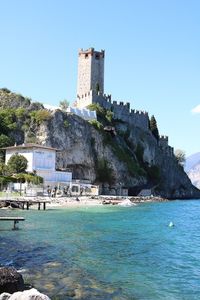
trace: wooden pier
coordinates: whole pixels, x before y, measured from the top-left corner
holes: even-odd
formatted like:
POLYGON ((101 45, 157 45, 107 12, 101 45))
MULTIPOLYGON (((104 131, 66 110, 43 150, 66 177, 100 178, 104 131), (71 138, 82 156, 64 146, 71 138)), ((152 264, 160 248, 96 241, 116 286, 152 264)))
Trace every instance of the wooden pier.
POLYGON ((23 197, 25 198, 0 198, 0 202, 4 202, 14 208, 20 208, 24 210, 24 209, 29 210, 30 206, 34 205, 38 205, 38 210, 41 210, 41 206, 43 206, 43 210, 46 210, 46 205, 47 203, 51 203, 51 201, 46 199, 38 198, 28 198, 23 197))
POLYGON ((23 221, 26 219, 23 217, 1 217, 0 215, 0 221, 13 221, 14 223, 13 230, 14 230, 18 229, 17 224, 20 222, 18 221, 23 221))

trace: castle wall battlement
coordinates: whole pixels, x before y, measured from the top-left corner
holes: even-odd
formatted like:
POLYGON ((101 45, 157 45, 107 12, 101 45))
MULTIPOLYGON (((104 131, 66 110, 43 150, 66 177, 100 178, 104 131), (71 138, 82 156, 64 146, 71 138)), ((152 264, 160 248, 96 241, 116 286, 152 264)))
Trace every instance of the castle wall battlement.
POLYGON ((172 157, 174 154, 174 148, 170 146, 169 147, 168 140, 168 136, 162 135, 159 138, 159 146, 162 150, 163 151, 164 151, 166 155, 172 157))
POLYGON ((160 136, 159 137, 159 146, 163 148, 167 148, 168 146, 168 136, 162 135, 160 136))
POLYGON ((162 148, 162 150, 165 154, 165 155, 169 157, 173 157, 174 155, 174 148, 170 146, 166 146, 168 147, 162 148))
POLYGON ((168 142, 168 136, 164 135, 160 135, 159 139, 160 137, 160 140, 164 140, 168 142))
MULTIPOLYGON (((84 50, 80 48, 78 55, 78 73, 77 92, 77 96, 76 105, 78 109, 83 109, 93 103, 97 103, 107 110, 113 111, 113 118, 118 119, 127 123, 131 126, 136 126, 146 131, 149 131, 149 117, 147 112, 133 109, 130 109, 130 103, 122 101, 118 102, 112 100, 112 96, 104 94, 104 72, 105 50, 97 51, 93 48, 91 48, 84 50)), ((168 136, 160 136, 159 141, 159 147, 168 155, 173 155, 173 149, 168 144, 168 136)))
POLYGON ((101 92, 96 93, 96 92, 92 90, 87 93, 84 94, 77 98, 78 106, 78 107, 83 108, 87 106, 92 103, 98 103, 104 108, 108 110, 110 110, 114 113, 114 117, 115 119, 119 119, 125 122, 128 122, 131 126, 134 125, 142 128, 145 130, 149 130, 149 117, 147 112, 133 109, 130 109, 130 103, 128 102, 121 101, 117 102, 116 100, 112 101, 112 97, 111 95, 107 95, 101 92))

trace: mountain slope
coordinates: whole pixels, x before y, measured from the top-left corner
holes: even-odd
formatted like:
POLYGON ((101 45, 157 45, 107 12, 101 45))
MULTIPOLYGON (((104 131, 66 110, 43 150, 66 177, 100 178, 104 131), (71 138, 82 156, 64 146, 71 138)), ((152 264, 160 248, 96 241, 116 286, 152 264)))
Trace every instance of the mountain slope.
POLYGON ((185 167, 184 168, 190 179, 194 186, 195 186, 200 189, 200 152, 199 152, 192 155, 187 158, 186 159, 185 167))
POLYGON ((200 163, 200 152, 193 154, 186 158, 186 160, 184 168, 186 172, 190 171, 196 164, 200 163))

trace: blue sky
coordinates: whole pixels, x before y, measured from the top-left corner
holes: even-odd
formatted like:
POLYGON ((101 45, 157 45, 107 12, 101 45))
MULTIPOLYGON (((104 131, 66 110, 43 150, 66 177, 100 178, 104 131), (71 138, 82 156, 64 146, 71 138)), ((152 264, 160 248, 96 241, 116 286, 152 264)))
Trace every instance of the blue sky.
POLYGON ((76 95, 78 49, 93 47, 97 50, 105 49, 106 54, 105 63, 105 92, 112 95, 112 100, 129 101, 133 109, 145 110, 156 117, 160 133, 169 136, 169 144, 175 148, 184 150, 187 156, 200 150, 199 126, 200 122, 200 29, 200 1, 188 0, 157 0, 103 0, 99 1, 85 0, 75 0, 71 1, 63 0, 0 0, 1 17, 0 22, 0 86, 30 97, 34 100, 53 105, 58 105, 60 100, 67 99, 72 103, 76 95))

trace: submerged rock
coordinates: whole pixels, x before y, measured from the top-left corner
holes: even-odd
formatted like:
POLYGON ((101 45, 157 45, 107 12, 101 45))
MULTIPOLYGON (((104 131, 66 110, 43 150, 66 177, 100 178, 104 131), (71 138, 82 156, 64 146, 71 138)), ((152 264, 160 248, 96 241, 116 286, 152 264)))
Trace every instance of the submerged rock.
POLYGON ((0 295, 0 300, 52 300, 49 297, 44 294, 40 293, 40 292, 33 288, 32 289, 21 292, 16 292, 13 294, 4 293, 0 295))
POLYGON ((6 292, 11 293, 18 292, 16 291, 21 291, 25 289, 24 281, 22 275, 19 273, 18 273, 16 269, 12 267, 1 267, 0 270, 0 293, 6 292))

